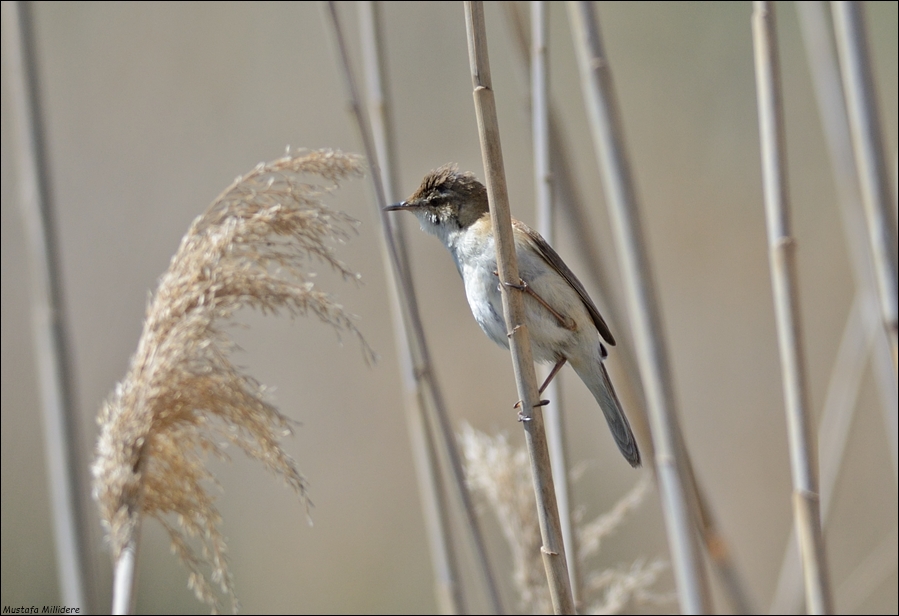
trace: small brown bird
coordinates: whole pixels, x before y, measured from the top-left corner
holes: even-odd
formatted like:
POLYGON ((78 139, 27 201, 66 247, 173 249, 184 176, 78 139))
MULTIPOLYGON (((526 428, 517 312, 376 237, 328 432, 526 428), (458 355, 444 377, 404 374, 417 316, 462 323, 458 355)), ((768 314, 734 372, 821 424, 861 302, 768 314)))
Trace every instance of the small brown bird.
MULTIPOLYGON (((600 405, 616 443, 627 461, 634 467, 640 466, 640 455, 635 438, 603 364, 608 352, 599 337, 612 347, 616 344, 611 332, 581 283, 549 244, 536 232, 514 218, 512 224, 522 290, 525 294, 525 315, 535 360, 555 365, 541 392, 566 361, 570 363, 600 405)), ((469 305, 476 320, 488 337, 505 348, 509 346, 500 293, 492 223, 489 214, 486 188, 470 173, 458 171, 456 166, 449 164, 428 173, 415 193, 405 201, 386 207, 388 211, 407 210, 417 215, 423 230, 437 236, 449 250, 463 279, 469 305)))

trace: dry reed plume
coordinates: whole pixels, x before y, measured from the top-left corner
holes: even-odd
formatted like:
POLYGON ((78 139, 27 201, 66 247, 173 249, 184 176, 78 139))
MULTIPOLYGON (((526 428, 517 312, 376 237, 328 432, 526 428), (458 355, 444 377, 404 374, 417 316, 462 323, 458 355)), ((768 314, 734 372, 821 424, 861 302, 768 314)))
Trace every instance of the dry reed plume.
POLYGON ((116 563, 127 545, 136 543, 142 514, 157 518, 171 535, 172 547, 190 571, 189 584, 198 598, 218 610, 217 586, 238 609, 225 556, 225 540, 219 529, 220 517, 206 484, 216 482, 203 463, 210 453, 222 457, 229 442, 282 477, 306 503, 306 484, 293 459, 280 447, 279 438, 290 431, 290 421, 267 400, 264 386, 238 369, 228 358, 233 345, 221 328, 240 308, 249 307, 268 313, 286 312, 293 316, 312 314, 339 330, 358 336, 368 358, 373 355, 347 312, 329 295, 314 286, 306 269, 310 259, 326 263, 349 280, 359 277, 336 258, 329 243, 347 239, 356 221, 327 207, 320 200, 343 178, 362 175, 361 157, 325 150, 292 154, 258 167, 234 181, 190 227, 148 307, 143 332, 128 373, 104 405, 99 418, 101 433, 93 466, 94 492, 116 563), (190 537, 199 537, 199 551, 190 545, 190 537), (202 572, 205 566, 211 571, 208 579, 202 572))
MULTIPOLYGON (((527 452, 524 448, 513 448, 505 434, 491 436, 478 431, 466 424, 459 435, 466 462, 466 474, 471 489, 488 503, 499 521, 510 550, 514 568, 513 578, 522 612, 536 614, 552 612, 552 604, 541 554, 541 540, 527 452)), ((658 559, 647 563, 639 559, 629 567, 590 572, 589 561, 598 554, 602 540, 615 532, 642 503, 652 483, 650 475, 644 474, 640 481, 608 512, 589 522, 584 522, 580 514, 576 516, 576 530, 579 548, 577 556, 581 571, 586 572, 582 590, 582 603, 578 613, 597 614, 625 613, 641 606, 658 606, 675 600, 674 593, 658 593, 651 590, 667 565, 658 559)))

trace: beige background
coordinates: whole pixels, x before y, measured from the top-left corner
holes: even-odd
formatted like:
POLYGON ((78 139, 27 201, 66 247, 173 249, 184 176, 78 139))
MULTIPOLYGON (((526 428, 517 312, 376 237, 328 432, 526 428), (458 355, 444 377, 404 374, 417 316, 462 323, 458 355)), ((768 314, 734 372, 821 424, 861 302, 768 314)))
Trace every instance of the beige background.
MULTIPOLYGON (((103 3, 37 3, 36 34, 77 398, 89 449, 95 438, 94 418, 102 400, 123 375, 139 336, 145 303, 189 223, 235 176, 282 153, 286 146, 360 151, 318 3, 103 3)), ((760 610, 768 609, 790 526, 790 481, 761 197, 749 3, 609 3, 598 9, 616 80, 668 342, 684 432, 700 477, 760 610)), ((311 483, 315 526, 309 527, 293 494, 239 454, 230 465, 214 464, 225 490, 220 499, 236 584, 245 612, 433 612, 429 562, 401 405, 400 382, 368 183, 349 182, 331 202, 360 219, 359 236, 339 252, 364 278, 357 289, 322 271, 319 280, 352 312, 382 361, 367 368, 354 340, 343 342, 319 322, 244 315, 252 328, 234 331, 243 350, 235 359, 263 382, 275 387, 279 408, 303 424, 286 444, 311 483)), ((59 603, 30 329, 28 264, 16 196, 4 54, 2 125, 2 605, 59 603)), ((794 8, 778 4, 791 182, 811 398, 818 412, 855 288, 794 8)), ((483 176, 473 110, 461 3, 402 2, 384 5, 403 195, 410 193, 425 172, 450 160, 483 176)), ((458 275, 441 244, 409 225, 410 251, 434 358, 456 425, 463 420, 521 441, 508 354, 486 340, 469 314, 458 275)), ((897 612, 896 560, 860 601, 842 582, 880 545, 896 536, 897 491, 873 377, 867 374, 826 533, 838 609, 847 613, 897 612)), ((565 371, 572 458, 587 465, 573 497, 590 517, 610 507, 640 476, 622 461, 586 388, 565 371)), ((514 215, 534 224, 531 154, 521 86, 503 13, 491 2, 487 8, 490 51, 514 215)), ((552 87, 574 149, 576 170, 607 259, 614 258, 563 6, 552 6, 552 87)), ((149 524, 143 540, 138 606, 141 612, 202 612, 158 524, 149 524)), ((897 4, 870 4, 868 19, 890 169, 895 170, 897 123, 897 4)), ((601 567, 668 555, 662 520, 655 496, 603 547, 601 567)), ((585 269, 564 225, 555 246, 576 272, 585 269)), ((357 27, 354 4, 340 3, 348 28, 357 27)), ((109 559, 100 555, 102 586, 108 593, 109 559)), ((494 560, 505 563, 505 547, 493 539, 494 560)), ((617 336, 626 341, 626 324, 610 323, 617 336)), ((658 588, 674 587, 669 575, 658 588)))

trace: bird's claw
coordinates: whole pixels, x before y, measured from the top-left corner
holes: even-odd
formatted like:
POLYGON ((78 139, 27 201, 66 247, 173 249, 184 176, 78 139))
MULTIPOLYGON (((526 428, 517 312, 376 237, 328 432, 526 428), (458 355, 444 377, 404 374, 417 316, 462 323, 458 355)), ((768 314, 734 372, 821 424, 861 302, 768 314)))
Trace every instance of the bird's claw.
MULTIPOLYGON (((531 421, 532 417, 525 415, 521 409, 522 405, 522 401, 520 399, 512 408, 519 409, 517 416, 519 422, 524 422, 531 421)), ((545 406, 551 403, 549 400, 540 400, 539 402, 533 405, 533 408, 537 408, 545 406)))
POLYGON ((509 282, 502 282, 503 285, 509 288, 515 289, 519 291, 533 293, 530 288, 527 282, 520 278, 520 283, 516 284, 509 282))

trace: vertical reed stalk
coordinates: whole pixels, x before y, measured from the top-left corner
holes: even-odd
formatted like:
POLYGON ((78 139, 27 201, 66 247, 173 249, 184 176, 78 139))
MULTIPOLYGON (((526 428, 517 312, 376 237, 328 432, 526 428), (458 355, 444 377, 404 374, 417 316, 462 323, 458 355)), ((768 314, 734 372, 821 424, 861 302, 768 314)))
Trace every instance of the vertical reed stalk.
POLYGON ((43 123, 32 27, 31 6, 26 2, 2 2, 3 41, 9 76, 13 152, 20 209, 29 256, 31 286, 32 330, 42 416, 44 451, 46 460, 61 603, 88 611, 92 609, 92 562, 86 549, 90 543, 84 496, 88 491, 81 475, 85 458, 80 451, 82 440, 75 415, 72 377, 69 360, 67 331, 47 157, 44 145, 43 123))
MULTIPOLYGON (((892 396, 881 396, 889 441, 896 471, 896 396, 888 343, 884 336, 876 335, 882 322, 867 235, 866 225, 856 173, 847 114, 843 98, 835 49, 822 2, 800 2, 796 6, 822 127, 827 145, 851 263, 853 267, 857 289, 834 363, 821 416, 818 438, 821 461, 820 483, 822 524, 826 525, 829 507, 840 469, 868 356, 880 369, 875 371, 875 377, 887 377, 882 389, 894 391, 892 396)), ((803 588, 796 534, 794 529, 786 545, 776 589, 769 614, 797 613, 802 607, 803 588)))
MULTIPOLYGON (((824 2, 801 2, 796 5, 824 135, 826 140, 851 262, 854 272, 858 293, 865 293, 865 320, 882 321, 877 295, 877 282, 870 246, 853 150, 850 126, 841 84, 839 67, 832 32, 827 23, 824 2)), ((887 436, 891 448, 894 476, 899 478, 899 415, 896 391, 896 379, 890 357, 891 352, 888 337, 878 336, 874 341, 872 360, 876 366, 875 375, 880 386, 887 436)))
POLYGON ((762 160, 762 174, 770 256, 770 263, 787 418, 793 488, 793 508, 805 579, 807 607, 810 613, 820 614, 832 612, 831 592, 828 580, 820 513, 816 446, 810 424, 808 398, 801 332, 795 255, 797 242, 791 237, 787 183, 785 137, 776 36, 774 8, 771 3, 756 1, 754 5, 752 24, 762 160))
MULTIPOLYGON (((448 504, 439 466, 439 457, 431 433, 427 407, 429 380, 437 378, 417 359, 413 358, 414 349, 403 313, 395 277, 382 236, 381 252, 389 289, 395 341, 402 379, 407 426, 419 488, 419 495, 431 555, 438 609, 445 614, 467 613, 458 565, 458 556, 451 536, 448 504)), ((379 2, 365 1, 358 3, 361 38, 370 121, 377 160, 386 199, 392 202, 396 200, 395 146, 386 83, 387 72, 381 27, 379 2)), ((404 242, 402 218, 388 218, 392 226, 384 231, 394 238, 398 253, 398 263, 410 294, 409 303, 417 308, 417 299, 410 281, 410 270, 404 242)))
MULTIPOLYGON (((858 394, 866 371, 868 357, 878 340, 887 346, 882 332, 880 315, 876 305, 876 299, 862 293, 856 293, 840 342, 820 417, 818 436, 819 450, 825 453, 821 456, 820 503, 822 527, 826 527, 849 436, 858 394)), ((803 571, 798 547, 796 530, 794 526, 787 542, 776 589, 769 613, 774 614, 800 613, 803 603, 803 571)), ((882 357, 886 364, 890 363, 888 357, 882 357)), ((845 586, 845 578, 840 588, 845 586)))
POLYGON ((689 475, 686 471, 674 394, 652 276, 644 244, 637 201, 625 148, 609 64, 603 50, 592 2, 569 2, 569 11, 588 115, 615 237, 632 324, 637 358, 645 392, 655 453, 656 470, 681 608, 683 613, 710 613, 711 602, 699 547, 692 522, 689 500, 689 475))
MULTIPOLYGON (((549 77, 549 3, 539 0, 530 2, 532 35, 531 56, 532 114, 537 230, 551 245, 555 244, 553 187, 550 119, 551 115, 549 77)), ((544 413, 549 452, 564 544, 574 604, 580 605, 579 593, 580 583, 577 555, 578 551, 570 501, 570 484, 568 455, 562 399, 563 374, 558 373, 544 392, 549 404, 544 407, 544 413)), ((541 378, 545 378, 549 372, 548 368, 540 367, 541 378)))
MULTIPOLYGON (((616 324, 624 328, 626 322, 619 302, 615 302, 606 261, 602 257, 597 238, 591 231, 592 226, 572 172, 568 154, 570 149, 557 114, 550 100, 550 159, 553 187, 557 192, 558 207, 575 239, 573 246, 588 265, 583 273, 599 291, 593 298, 614 332, 616 324)), ((652 465, 654 452, 644 409, 643 394, 633 375, 637 375, 636 363, 629 345, 619 345, 615 355, 623 364, 615 388, 629 410, 629 419, 638 439, 642 459, 647 467, 652 465)), ((505 14, 515 41, 521 76, 527 92, 531 90, 531 38, 527 29, 523 13, 516 2, 504 1, 505 14)), ((531 114, 532 100, 527 96, 524 101, 527 114, 531 114)))
MULTIPOLYGON (((569 148, 555 110, 550 105, 550 132, 552 176, 565 219, 576 239, 574 246, 580 251, 582 259, 589 265, 585 273, 600 291, 599 304, 610 323, 623 327, 627 322, 618 302, 604 300, 613 298, 606 268, 595 234, 590 232, 591 225, 571 171, 567 153, 569 148)), ((696 525, 702 534, 709 558, 735 612, 742 614, 756 613, 744 580, 733 560, 726 539, 718 530, 716 520, 690 466, 688 474, 690 481, 687 487, 695 496, 696 525)), ((654 467, 654 451, 647 421, 645 399, 639 382, 634 379, 637 374, 637 362, 628 344, 618 346, 616 354, 623 364, 617 388, 625 401, 633 429, 639 436, 641 451, 647 465, 654 467)), ((530 43, 521 10, 515 2, 503 2, 515 41, 518 59, 527 68, 522 74, 529 78, 530 64, 530 43)), ((693 465, 688 456, 685 461, 689 465, 693 465)))
POLYGON ((897 267, 897 230, 891 214, 894 199, 887 174, 876 97, 868 52, 863 12, 860 2, 832 2, 833 19, 843 82, 843 90, 847 105, 858 177, 868 226, 869 238, 877 280, 884 326, 891 345, 895 377, 897 367, 897 350, 899 333, 897 267))
MULTIPOLYGON (((547 574, 554 613, 575 613, 568 573, 542 414, 539 409, 539 396, 521 293, 501 284, 504 314, 510 339, 510 348, 518 391, 537 504, 542 544, 541 550, 547 574)), ((465 14, 474 101, 497 254, 497 264, 500 282, 518 284, 519 278, 504 172, 499 130, 491 81, 483 3, 465 1, 465 14)))
POLYGON ((415 351, 412 355, 420 358, 421 364, 414 372, 425 377, 431 397, 436 417, 434 422, 439 428, 437 432, 449 461, 452 481, 463 508, 464 516, 475 551, 475 559, 486 587, 493 613, 504 613, 496 581, 488 559, 485 545, 471 496, 466 484, 461 460, 440 390, 434 376, 433 366, 425 339, 423 326, 411 286, 411 281, 402 273, 409 268, 402 265, 395 239, 389 231, 391 227, 387 214, 383 209, 387 204, 386 197, 378 164, 377 154, 367 116, 363 113, 356 83, 352 70, 335 2, 327 2, 326 13, 333 29, 337 55, 340 60, 350 105, 358 127, 371 170, 370 176, 374 187, 375 205, 378 209, 377 218, 381 222, 383 245, 392 268, 394 282, 399 284, 399 297, 410 325, 409 334, 415 351))
POLYGON ((127 542, 114 564, 111 613, 118 616, 122 615, 133 614, 136 606, 137 566, 140 538, 140 522, 139 520, 127 542))

